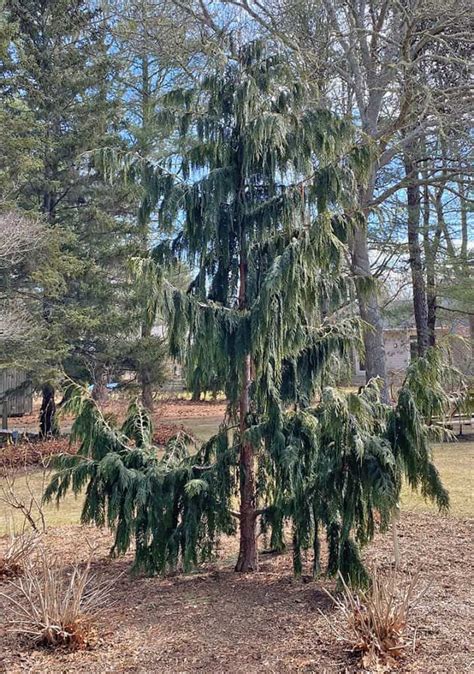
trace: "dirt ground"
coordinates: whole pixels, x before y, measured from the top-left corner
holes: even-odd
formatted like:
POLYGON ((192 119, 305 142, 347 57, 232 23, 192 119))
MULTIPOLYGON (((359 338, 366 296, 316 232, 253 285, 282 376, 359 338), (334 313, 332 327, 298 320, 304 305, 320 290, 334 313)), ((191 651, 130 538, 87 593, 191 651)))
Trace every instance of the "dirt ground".
MULTIPOLYGON (((354 658, 336 638, 326 619, 333 620, 334 607, 322 588, 335 589, 333 580, 304 581, 292 579, 291 555, 261 555, 261 572, 242 576, 231 571, 238 548, 234 539, 223 542, 217 562, 191 574, 167 578, 130 578, 131 555, 115 560, 108 559, 109 534, 90 528, 70 526, 50 530, 46 537, 47 547, 57 553, 65 567, 77 558, 77 550, 87 557, 86 539, 98 545, 94 569, 100 577, 117 577, 113 592, 113 604, 98 621, 98 641, 92 650, 76 652, 33 650, 7 630, 3 608, 4 598, 0 599, 0 671, 11 673, 108 672, 244 672, 359 672, 354 658)), ((426 514, 403 513, 400 525, 400 545, 403 559, 402 572, 407 575, 420 568, 422 586, 427 585, 427 592, 410 617, 410 646, 398 668, 399 672, 467 674, 474 661, 470 631, 474 599, 471 587, 474 546, 473 521, 426 514)), ((367 560, 383 570, 390 566, 392 548, 390 535, 379 535, 366 551, 367 560)), ((5 582, 0 591, 9 591, 5 582)))

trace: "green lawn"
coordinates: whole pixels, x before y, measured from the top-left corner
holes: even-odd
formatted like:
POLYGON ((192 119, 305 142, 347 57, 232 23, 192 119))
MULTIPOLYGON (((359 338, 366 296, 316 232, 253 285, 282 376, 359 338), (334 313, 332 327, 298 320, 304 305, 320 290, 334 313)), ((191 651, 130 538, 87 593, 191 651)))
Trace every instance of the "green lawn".
MULTIPOLYGON (((452 515, 460 517, 472 517, 474 513, 473 491, 474 487, 474 442, 452 442, 434 446, 433 451, 436 465, 441 475, 442 479, 450 494, 451 506, 450 511, 452 515)), ((435 506, 427 503, 417 494, 405 487, 402 493, 402 509, 417 512, 432 512, 436 510, 435 506)))
MULTIPOLYGON (((18 500, 28 505, 31 501, 33 495, 40 501, 45 486, 48 482, 50 473, 39 469, 32 470, 27 473, 19 472, 15 478, 14 492, 18 500)), ((83 499, 80 497, 76 498, 71 494, 62 501, 58 509, 54 503, 43 506, 43 510, 47 526, 56 526, 79 522, 83 499)), ((0 500, 0 532, 0 536, 13 531, 18 531, 24 521, 20 511, 9 506, 0 500)), ((0 499, 4 496, 7 486, 4 479, 0 477, 0 499)), ((33 507, 32 514, 35 519, 39 511, 33 507)))
MULTIPOLYGON (((444 482, 450 493, 451 501, 451 515, 461 517, 470 517, 474 515, 473 491, 474 483, 473 475, 474 447, 474 442, 448 443, 435 446, 434 451, 435 461, 444 482)), ((69 495, 63 500, 58 509, 55 504, 50 504, 44 508, 46 519, 48 526, 53 526, 79 522, 82 503, 82 499, 69 495)), ((36 496, 40 497, 45 484, 42 471, 34 471, 29 473, 27 479, 23 474, 16 478, 15 491, 18 497, 28 503, 31 497, 28 485, 36 496)), ((435 511, 434 507, 426 502, 418 495, 405 488, 402 494, 402 509, 417 512, 435 511)), ((0 536, 11 530, 12 523, 18 528, 21 524, 22 518, 19 512, 0 502, 0 536)), ((204 439, 209 436, 212 431, 210 427, 213 422, 215 429, 215 421, 204 420, 193 429, 197 435, 204 439)), ((0 493, 5 481, 0 480, 0 493)))

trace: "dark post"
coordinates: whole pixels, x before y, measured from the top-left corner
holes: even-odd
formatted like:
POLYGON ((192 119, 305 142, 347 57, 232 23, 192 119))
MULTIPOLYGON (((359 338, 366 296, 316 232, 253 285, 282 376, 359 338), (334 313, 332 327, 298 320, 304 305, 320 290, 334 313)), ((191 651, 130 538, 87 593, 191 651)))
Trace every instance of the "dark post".
POLYGON ((3 400, 2 407, 2 429, 4 430, 8 430, 8 405, 6 396, 3 400))

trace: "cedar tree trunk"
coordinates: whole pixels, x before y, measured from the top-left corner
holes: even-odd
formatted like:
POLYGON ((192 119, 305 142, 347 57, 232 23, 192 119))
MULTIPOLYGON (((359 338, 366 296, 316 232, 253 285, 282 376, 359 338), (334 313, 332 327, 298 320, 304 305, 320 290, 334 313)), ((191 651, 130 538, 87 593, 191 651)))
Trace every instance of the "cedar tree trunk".
MULTIPOLYGON (((235 570, 240 572, 258 571, 258 560, 256 540, 256 522, 254 456, 252 444, 243 441, 243 436, 247 426, 247 419, 249 411, 249 389, 251 381, 251 359, 249 353, 245 358, 243 365, 243 378, 239 404, 240 430, 241 441, 239 461, 240 481, 240 541, 239 554, 235 570)), ((239 308, 244 311, 246 303, 246 287, 247 265, 243 252, 241 253, 239 295, 239 308)))

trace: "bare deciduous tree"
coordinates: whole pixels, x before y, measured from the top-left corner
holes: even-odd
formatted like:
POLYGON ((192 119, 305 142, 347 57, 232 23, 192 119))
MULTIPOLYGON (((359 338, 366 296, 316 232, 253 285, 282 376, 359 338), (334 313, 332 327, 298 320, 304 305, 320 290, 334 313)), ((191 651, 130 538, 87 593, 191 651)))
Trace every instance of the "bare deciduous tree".
POLYGON ((13 211, 0 214, 0 266, 11 266, 21 261, 26 255, 39 247, 44 241, 46 237, 46 231, 42 223, 37 220, 28 218, 21 214, 13 211))
MULTIPOLYGON (((436 170, 422 176, 417 172, 419 156, 407 158, 415 163, 407 176, 402 174, 389 181, 379 181, 385 168, 404 158, 420 139, 456 124, 458 134, 466 134, 471 95, 468 77, 469 7, 454 0, 415 0, 409 3, 387 0, 244 0, 222 0, 222 5, 230 5, 246 14, 265 31, 279 39, 289 48, 296 51, 307 74, 318 86, 321 103, 350 116, 360 128, 360 144, 369 143, 373 150, 373 160, 367 184, 360 186, 360 205, 368 218, 373 218, 373 209, 385 205, 390 198, 410 185, 412 190, 409 200, 417 199, 417 185, 439 183, 447 179, 436 170)), ((362 284, 358 297, 361 316, 374 328, 365 335, 367 377, 385 375, 385 362, 382 317, 376 289, 368 290, 366 284, 362 284)), ((368 232, 362 227, 356 232, 352 242, 352 266, 355 277, 373 278, 368 232)), ((454 178, 459 174, 458 166, 445 166, 449 177, 454 178)), ((206 21, 202 2, 194 3, 202 21, 206 21)), ((412 232, 419 227, 414 220, 416 209, 410 208, 412 232)))

